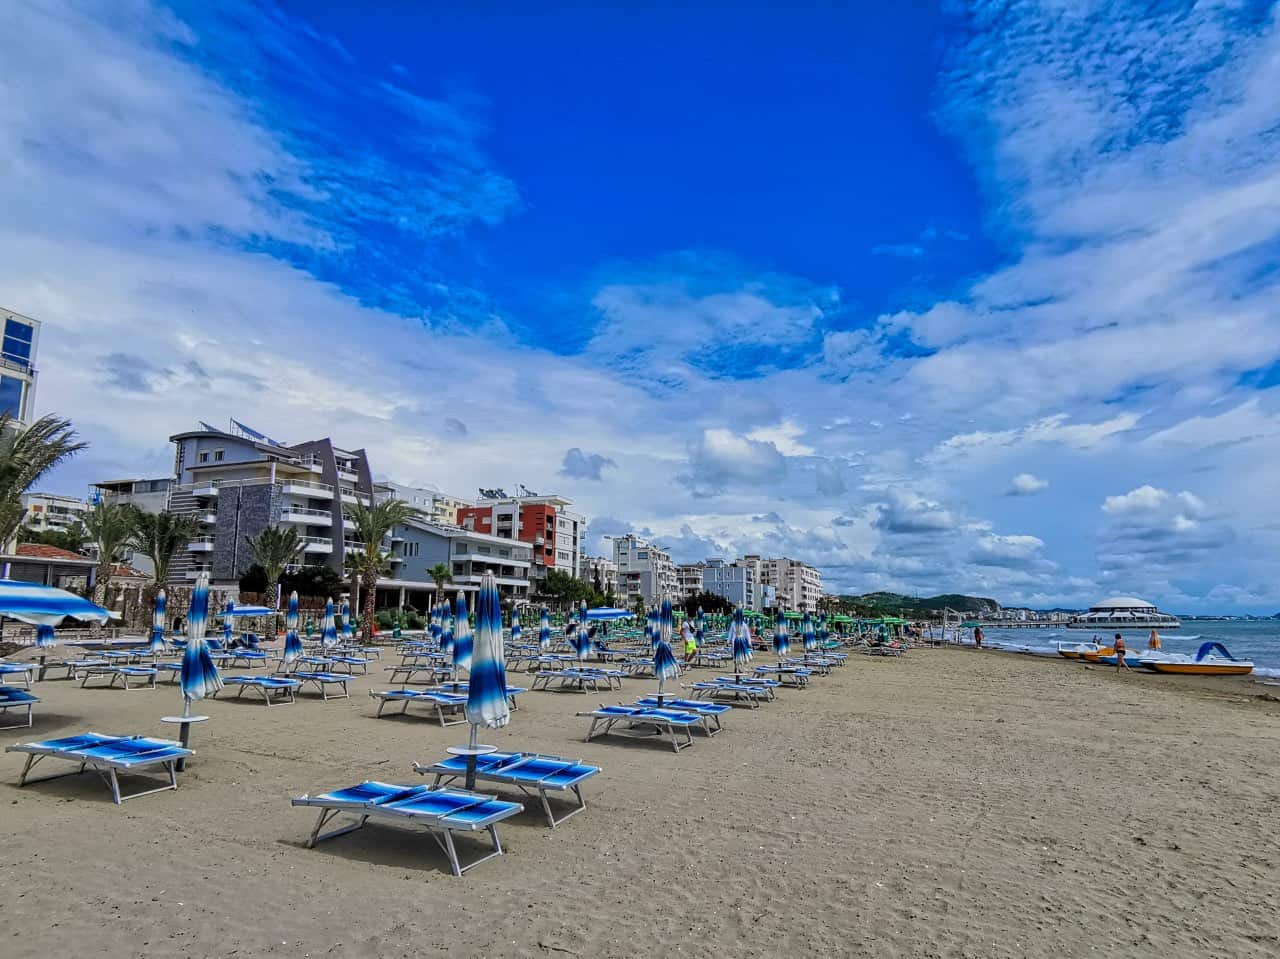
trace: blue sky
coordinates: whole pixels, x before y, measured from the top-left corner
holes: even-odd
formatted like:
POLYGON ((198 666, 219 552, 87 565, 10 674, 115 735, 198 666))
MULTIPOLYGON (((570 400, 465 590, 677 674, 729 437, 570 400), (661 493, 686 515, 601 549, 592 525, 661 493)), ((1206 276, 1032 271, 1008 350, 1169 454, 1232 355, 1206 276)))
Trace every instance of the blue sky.
POLYGON ((429 482, 461 493, 517 482, 574 496, 602 534, 642 530, 687 560, 748 550, 810 558, 836 589, 977 592, 1011 603, 1079 605, 1106 593, 1137 593, 1178 611, 1280 609, 1272 465, 1280 448, 1280 323, 1276 297, 1280 46, 1272 4, 800 4, 566 4, 532 13, 520 4, 234 4, 83 4, 45 0, 0 10, 0 164, 0 302, 45 321, 39 406, 72 417, 94 447, 50 479, 50 487, 79 493, 92 479, 167 471, 172 431, 231 415, 290 440, 322 435, 370 448, 377 470, 403 482, 429 482))

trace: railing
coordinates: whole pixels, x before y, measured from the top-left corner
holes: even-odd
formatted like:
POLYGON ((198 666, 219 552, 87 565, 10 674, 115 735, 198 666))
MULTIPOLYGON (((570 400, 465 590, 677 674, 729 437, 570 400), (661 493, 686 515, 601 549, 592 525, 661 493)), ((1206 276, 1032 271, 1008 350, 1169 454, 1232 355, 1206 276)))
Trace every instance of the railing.
POLYGON ((290 486, 332 494, 334 488, 332 485, 305 480, 287 478, 279 481, 282 486, 290 486))
MULTIPOLYGON (((192 492, 196 489, 203 489, 211 487, 224 488, 238 488, 267 485, 271 485, 272 481, 270 477, 255 477, 242 479, 223 479, 203 480, 195 483, 176 485, 171 488, 174 492, 192 492)), ((286 479, 278 477, 275 482, 280 485, 290 485, 332 493, 334 488, 330 485, 306 480, 286 479)))
POLYGON ((214 536, 200 536, 189 541, 188 546, 188 551, 207 551, 212 549, 214 545, 214 536))
POLYGON ((282 518, 287 514, 294 514, 306 517, 312 517, 321 518, 332 521, 332 513, 329 511, 295 506, 286 504, 281 507, 282 518))

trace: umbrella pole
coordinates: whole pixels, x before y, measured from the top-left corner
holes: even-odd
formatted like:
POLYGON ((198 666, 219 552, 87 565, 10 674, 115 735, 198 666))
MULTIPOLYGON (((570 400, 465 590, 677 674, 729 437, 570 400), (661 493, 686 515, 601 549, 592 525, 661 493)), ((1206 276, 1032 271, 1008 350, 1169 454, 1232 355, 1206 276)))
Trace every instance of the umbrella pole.
POLYGON ((469 754, 467 757, 467 767, 465 783, 465 788, 469 791, 474 791, 476 782, 476 770, 477 762, 476 758, 477 734, 477 725, 471 724, 470 729, 469 754))

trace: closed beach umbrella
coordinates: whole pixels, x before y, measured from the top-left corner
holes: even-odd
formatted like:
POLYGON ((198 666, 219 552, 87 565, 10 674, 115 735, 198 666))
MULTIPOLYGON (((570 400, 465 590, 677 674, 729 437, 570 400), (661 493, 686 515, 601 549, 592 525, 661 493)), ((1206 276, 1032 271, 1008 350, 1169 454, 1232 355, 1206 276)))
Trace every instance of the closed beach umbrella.
POLYGON ((41 624, 36 627, 36 644, 38 648, 47 648, 55 645, 55 631, 53 626, 41 624))
POLYGON ((595 638, 597 634, 597 627, 593 625, 585 628, 579 626, 574 635, 578 660, 585 660, 598 651, 595 638))
POLYGON ((818 643, 813 620, 809 612, 807 611, 803 614, 802 625, 802 632, 803 646, 806 653, 816 651, 818 643))
POLYGON ((670 599, 664 599, 659 610, 657 624, 658 641, 670 645, 672 641, 674 628, 674 617, 672 605, 670 599))
POLYGON ((653 659, 655 676, 658 681, 658 696, 660 702, 663 695, 663 685, 666 680, 678 679, 680 672, 678 663, 669 644, 660 638, 654 649, 653 659))
POLYGON ((352 620, 350 614, 350 605, 348 599, 343 599, 341 606, 341 634, 344 641, 354 640, 355 634, 352 620))
POLYGON ((217 692, 223 685, 217 670, 210 656, 205 640, 208 621, 209 593, 208 573, 201 573, 192 594, 191 605, 187 620, 187 644, 184 651, 180 674, 180 683, 184 699, 184 716, 189 715, 191 702, 217 692))
POLYGON ((153 621, 149 649, 151 653, 158 654, 164 650, 164 633, 166 609, 166 592, 162 589, 156 594, 153 616, 153 621))
POLYGON ((294 662, 304 651, 298 632, 299 610, 299 599, 296 590, 290 595, 286 617, 286 631, 283 660, 286 664, 294 662))
POLYGON ((459 593, 455 603, 453 638, 453 667, 455 671, 462 669, 470 670, 472 664, 473 654, 472 634, 465 597, 462 593, 459 593))
POLYGON ((452 614, 447 610, 447 605, 442 605, 440 611, 440 622, 439 645, 440 651, 452 659, 454 653, 455 643, 452 614))
POLYGON ((750 644, 750 635, 743 618, 743 612, 740 607, 735 613, 731 627, 732 633, 732 653, 735 672, 741 672, 748 664, 752 658, 752 652, 750 644))
POLYGON ((782 610, 780 608, 776 614, 776 622, 773 646, 775 653, 780 657, 788 655, 790 651, 789 639, 786 625, 786 621, 782 610))
POLYGON ((338 643, 335 622, 333 598, 329 597, 326 601, 325 611, 321 623, 321 643, 323 647, 330 647, 338 643))
POLYGON ((229 649, 233 641, 233 619, 235 612, 234 602, 228 601, 223 616, 223 637, 224 647, 229 649))
POLYGON ((502 728, 509 722, 510 716, 507 693, 500 601, 494 575, 488 572, 483 578, 476 600, 476 626, 471 658, 466 709, 467 720, 473 727, 502 728))
POLYGON ((541 650, 545 652, 550 649, 552 644, 551 631, 551 623, 549 609, 544 604, 541 608, 540 617, 539 644, 541 650))
MULTIPOLYGON (((511 636, 512 644, 520 642, 521 636, 521 628, 519 612, 515 610, 512 615, 511 636)), ((479 629, 479 618, 477 621, 477 634, 479 629)), ((477 608, 477 617, 479 617, 479 608, 477 608)))
POLYGON ((428 634, 439 646, 442 637, 441 614, 439 604, 434 604, 429 611, 428 634))

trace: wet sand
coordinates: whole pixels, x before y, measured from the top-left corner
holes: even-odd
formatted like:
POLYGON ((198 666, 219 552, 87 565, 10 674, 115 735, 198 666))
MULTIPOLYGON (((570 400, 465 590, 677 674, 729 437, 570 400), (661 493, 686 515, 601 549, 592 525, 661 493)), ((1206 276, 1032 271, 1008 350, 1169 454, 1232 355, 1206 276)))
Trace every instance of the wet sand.
MULTIPOLYGON (((535 809, 499 827, 506 854, 455 880, 426 834, 378 824, 307 850, 313 812, 289 807, 289 797, 368 779, 415 782, 410 763, 444 758, 444 746, 465 742, 466 726, 443 729, 423 719, 376 719, 366 689, 387 687, 379 675, 355 679, 351 700, 321 702, 317 696, 269 709, 244 698, 200 706, 213 719, 194 732, 195 756, 178 789, 114 806, 97 777, 72 777, 17 789, 23 756, 1 757, 3 956, 622 956, 668 954, 687 956, 1273 956, 1280 953, 1280 848, 1275 821, 1280 798, 1280 689, 1250 682, 1133 675, 993 651, 920 648, 897 660, 852 655, 848 666, 759 710, 735 710, 721 735, 679 753, 650 742, 581 741, 587 722, 573 712, 656 689, 653 681, 630 681, 621 695, 526 694, 507 729, 481 737, 494 745, 578 757, 605 768, 587 787, 588 810, 552 832, 535 809)), ((92 730, 166 735, 157 719, 181 709, 176 687, 122 692, 52 680, 35 685, 41 699, 34 730, 4 730, 0 744, 92 730)))

